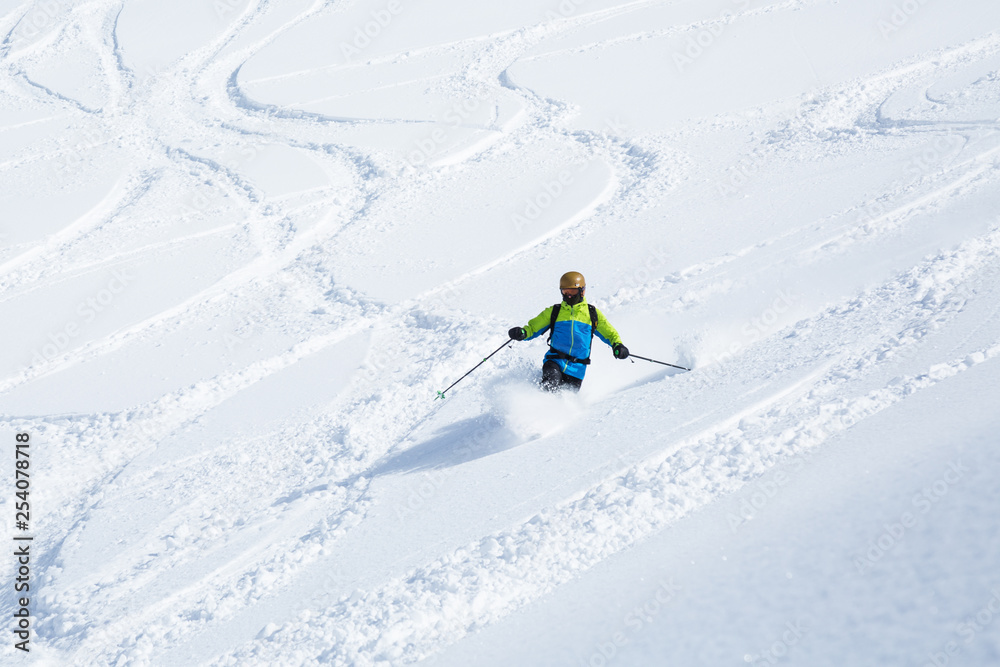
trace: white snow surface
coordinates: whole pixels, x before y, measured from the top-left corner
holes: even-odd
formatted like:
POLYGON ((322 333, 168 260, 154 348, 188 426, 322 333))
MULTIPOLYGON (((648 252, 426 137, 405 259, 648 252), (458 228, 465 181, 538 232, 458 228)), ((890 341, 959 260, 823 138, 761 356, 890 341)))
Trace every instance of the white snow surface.
POLYGON ((631 665, 1000 665, 1000 5, 994 0, 382 0, 11 0, 0 2, 0 365, 3 542, 2 665, 631 665), (572 269, 587 276, 589 301, 602 309, 633 353, 693 368, 690 373, 641 361, 617 361, 599 340, 580 394, 545 395, 537 389, 544 338, 503 348, 438 400, 434 396, 504 343, 507 333, 558 300, 557 278, 572 269), (30 434, 30 530, 16 527, 15 433, 30 434), (29 592, 16 594, 15 536, 32 535, 29 592), (14 648, 18 596, 30 596, 30 654, 14 648))

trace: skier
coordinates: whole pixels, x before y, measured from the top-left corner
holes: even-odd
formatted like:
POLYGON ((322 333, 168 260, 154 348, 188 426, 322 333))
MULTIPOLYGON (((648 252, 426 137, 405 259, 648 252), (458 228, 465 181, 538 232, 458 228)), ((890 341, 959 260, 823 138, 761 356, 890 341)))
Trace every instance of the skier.
POLYGON ((622 344, 619 334, 596 307, 588 304, 585 299, 585 279, 579 272, 571 271, 563 275, 560 280, 562 302, 548 308, 527 323, 527 327, 512 327, 508 333, 510 338, 517 341, 530 340, 549 330, 548 342, 550 347, 544 358, 542 369, 542 389, 553 391, 566 387, 579 392, 590 358, 593 336, 597 335, 602 341, 611 346, 615 357, 621 360, 627 359, 629 355, 628 349, 622 344))

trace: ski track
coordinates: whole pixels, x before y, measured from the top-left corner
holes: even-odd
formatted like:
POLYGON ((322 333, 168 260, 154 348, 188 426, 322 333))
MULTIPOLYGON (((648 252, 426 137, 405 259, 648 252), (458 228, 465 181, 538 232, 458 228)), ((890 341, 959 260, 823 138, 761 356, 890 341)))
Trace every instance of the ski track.
MULTIPOLYGON (((429 351, 425 360, 402 359, 391 369, 409 374, 382 391, 354 379, 333 402, 308 417, 272 426, 241 444, 259 461, 274 440, 317 460, 316 471, 298 470, 268 498, 243 497, 249 520, 218 544, 211 528, 234 528, 228 517, 209 517, 193 538, 168 532, 202 519, 200 507, 220 507, 237 487, 216 467, 204 465, 222 492, 191 495, 163 514, 152 534, 58 594, 47 596, 38 612, 38 634, 74 664, 158 664, 170 651, 301 590, 305 573, 329 572, 335 546, 366 520, 373 468, 438 412, 439 404, 398 417, 392 405, 422 403, 442 381, 465 368, 498 324, 438 308, 436 296, 478 276, 573 243, 616 219, 633 215, 677 186, 683 157, 663 144, 562 129, 567 106, 514 84, 507 71, 536 41, 663 3, 642 1, 531 27, 412 50, 408 58, 457 49, 471 54, 464 85, 505 89, 519 96, 525 114, 518 124, 435 166, 460 166, 488 159, 505 148, 555 138, 609 164, 615 178, 574 215, 530 242, 394 306, 384 305, 342 286, 313 305, 339 308, 332 331, 308 334, 293 346, 118 414, 4 418, 9 429, 30 429, 44 439, 102 446, 78 487, 61 492, 74 501, 48 514, 42 580, 60 577, 60 555, 103 522, 107 498, 156 496, 159 473, 192 482, 194 466, 227 458, 225 442, 197 454, 163 454, 154 471, 134 471, 129 465, 242 393, 360 334, 417 341, 429 351), (363 435, 343 432, 347 422, 379 425, 363 435), (437 340, 445 330, 468 341, 456 346, 437 340), (151 558, 163 535, 172 546, 151 558), (413 323, 424 317, 439 318, 429 327, 413 323), (103 617, 87 615, 96 600, 103 617)), ((652 442, 640 461, 624 463, 608 451, 601 463, 622 468, 599 483, 569 481, 563 501, 550 506, 533 497, 519 499, 529 519, 456 548, 424 543, 426 564, 400 573, 387 566, 384 582, 365 590, 337 573, 315 585, 321 593, 315 608, 283 609, 281 622, 221 654, 196 656, 220 664, 278 664, 292 645, 302 663, 360 664, 413 662, 528 603, 625 547, 764 474, 772 464, 807 455, 849 426, 1000 354, 1000 338, 973 350, 962 350, 972 337, 996 328, 997 308, 937 362, 887 383, 882 376, 966 313, 967 287, 998 266, 1000 235, 995 231, 927 261, 849 302, 827 308, 742 353, 753 368, 772 368, 766 377, 741 373, 729 382, 745 390, 739 410, 723 415, 698 411, 697 397, 726 371, 712 366, 606 401, 621 407, 620 422, 658 403, 692 393, 686 427, 652 442), (831 338, 855 342, 842 355, 823 348, 831 338)), ((126 153, 136 177, 120 180, 92 210, 0 264, 0 303, 101 267, 159 252, 165 247, 231 231, 231 226, 181 236, 99 259, 101 227, 142 203, 163 170, 211 172, 248 218, 243 226, 259 257, 177 304, 17 375, 0 379, 0 393, 177 330, 211 315, 213 305, 227 296, 277 279, 338 242, 343 231, 365 223, 381 193, 396 189, 415 197, 435 173, 395 176, 384 172, 375 158, 313 137, 326 124, 402 123, 391 119, 333 117, 255 102, 239 86, 242 65, 293 26, 334 8, 320 1, 247 47, 225 52, 254 21, 267 21, 270 2, 250 2, 235 25, 170 67, 182 82, 171 87, 167 76, 141 91, 116 35, 123 3, 102 1, 85 8, 104 15, 104 34, 90 36, 110 90, 106 106, 96 110, 32 80, 24 69, 47 48, 70 48, 65 26, 16 51, 11 38, 30 10, 23 4, 5 15, 0 65, 23 97, 78 122, 97 115, 109 136, 122 117, 151 119, 164 100, 206 91, 211 105, 186 105, 171 119, 106 143, 126 153), (281 231, 288 212, 235 170, 178 143, 181 136, 207 137, 220 127, 235 146, 246 136, 264 136, 354 174, 348 208, 321 197, 335 212, 306 232, 281 231)), ((642 293, 612 295, 615 308, 643 300, 676 302, 684 293, 719 286, 731 275, 764 272, 780 257, 812 262, 833 243, 841 251, 903 227, 910 217, 970 191, 996 186, 998 148, 990 148, 883 195, 900 203, 880 217, 857 224, 849 210, 650 282, 642 293)), ((827 141, 832 134, 847 147, 865 133, 916 132, 950 127, 882 116, 882 107, 894 91, 1000 52, 1000 38, 992 36, 821 93, 819 104, 807 105, 775 133, 785 142, 827 141), (841 104, 861 89, 867 92, 844 108, 841 104)), ((2 172, 77 149, 62 147, 50 152, 18 155, 0 165, 2 172)), ((808 3, 796 1, 740 12, 736 18, 797 9, 808 3)), ((274 460, 252 476, 257 481, 289 472, 274 460)), ((651 36, 644 32, 585 45, 583 51, 651 36)), ((658 36, 699 29, 718 21, 710 20, 654 33, 658 36)), ((318 282, 329 270, 319 262, 299 279, 318 282)), ((141 518, 164 512, 151 506, 137 510, 141 518)), ((366 63, 396 63, 399 53, 366 63)), ((409 484, 401 475, 386 484, 409 484)), ((602 474, 600 465, 581 478, 602 474)))
MULTIPOLYGON (((1000 355, 1000 337, 987 347, 933 365, 920 374, 897 378, 889 386, 867 389, 869 375, 877 375, 885 364, 964 311, 965 298, 955 292, 980 270, 996 269, 1000 251, 1000 232, 995 231, 955 252, 939 257, 879 289, 797 324, 791 332, 818 342, 799 358, 780 361, 790 351, 781 343, 750 351, 759 358, 754 368, 777 368, 771 375, 780 378, 796 367, 813 367, 804 377, 774 392, 763 386, 770 395, 681 441, 666 439, 666 449, 585 492, 583 497, 543 511, 515 529, 489 535, 377 589, 347 596, 317 617, 293 621, 269 630, 268 641, 253 642, 213 664, 269 664, 290 644, 297 646, 305 664, 371 664, 379 661, 412 662, 527 603, 602 560, 720 496, 731 493, 780 462, 808 454, 841 431, 919 391, 1000 355), (870 334, 848 355, 827 350, 817 329, 842 330, 835 338, 847 339, 886 319, 911 321, 890 344, 870 334)), ((700 379, 694 374, 637 399, 629 412, 636 413, 660 402, 667 387, 680 392, 700 379)))

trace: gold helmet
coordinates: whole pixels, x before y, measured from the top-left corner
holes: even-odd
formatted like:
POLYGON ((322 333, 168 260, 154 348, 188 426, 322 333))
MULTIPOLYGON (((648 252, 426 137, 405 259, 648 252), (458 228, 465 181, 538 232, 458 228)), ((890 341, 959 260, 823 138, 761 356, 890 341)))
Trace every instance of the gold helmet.
POLYGON ((567 289, 576 288, 585 289, 585 281, 584 277, 581 273, 574 271, 563 274, 560 280, 560 289, 567 289))

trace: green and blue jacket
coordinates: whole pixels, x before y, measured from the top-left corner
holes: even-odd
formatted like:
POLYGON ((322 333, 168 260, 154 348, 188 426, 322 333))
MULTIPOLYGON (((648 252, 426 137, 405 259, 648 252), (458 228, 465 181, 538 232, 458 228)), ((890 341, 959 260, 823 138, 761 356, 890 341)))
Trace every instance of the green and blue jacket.
MULTIPOLYGON (((545 361, 553 360, 557 363, 564 374, 581 379, 585 377, 586 365, 562 358, 558 353, 580 360, 589 359, 591 354, 592 330, 591 316, 587 302, 584 298, 580 303, 571 306, 564 302, 560 304, 558 315, 552 332, 549 351, 545 356, 545 361)), ((527 341, 536 338, 550 329, 552 305, 528 322, 525 331, 527 341)), ((621 342, 620 335, 597 308, 597 325, 593 333, 598 338, 611 347, 621 342)))

